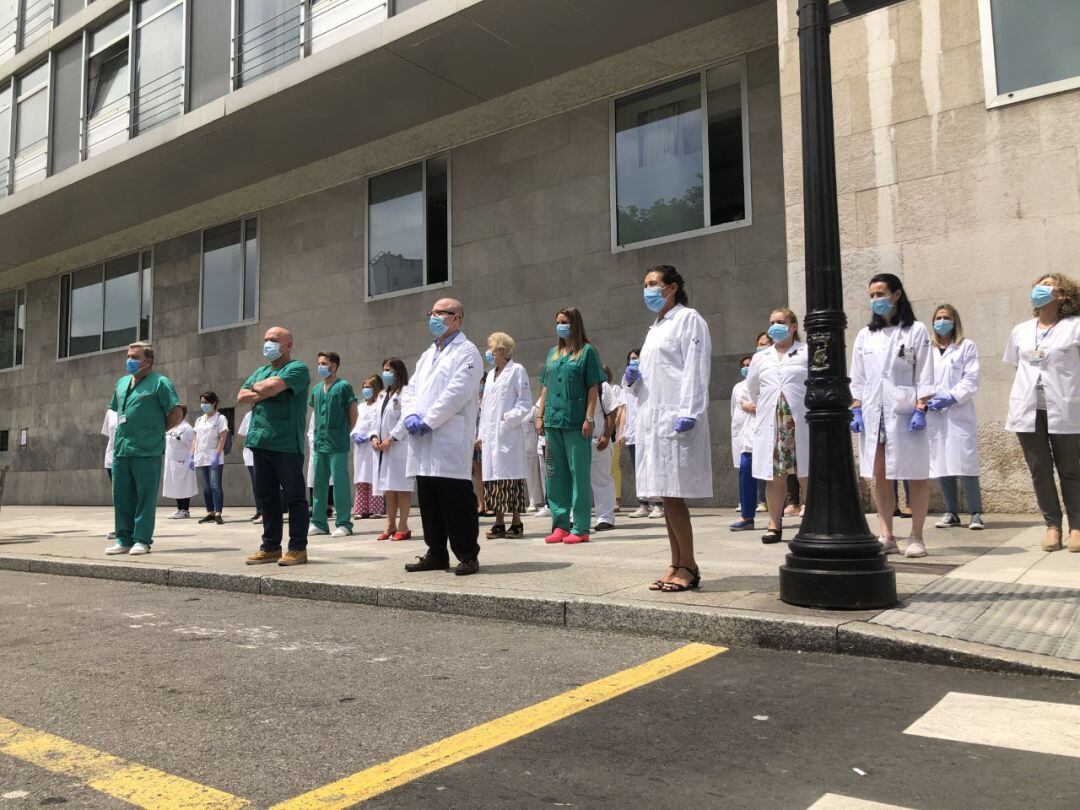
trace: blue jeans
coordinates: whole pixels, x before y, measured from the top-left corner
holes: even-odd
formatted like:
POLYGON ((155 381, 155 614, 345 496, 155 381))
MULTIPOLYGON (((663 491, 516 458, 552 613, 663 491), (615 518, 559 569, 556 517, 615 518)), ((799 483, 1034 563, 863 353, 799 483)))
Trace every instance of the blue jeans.
POLYGON ((752 475, 752 454, 748 452, 743 452, 740 457, 739 476, 739 493, 740 513, 743 520, 752 520, 755 515, 757 503, 757 482, 752 475))
POLYGON ((939 479, 941 489, 945 503, 946 511, 955 514, 959 514, 958 487, 958 480, 963 489, 964 496, 969 514, 982 513, 980 482, 978 476, 948 476, 939 479))
POLYGON ((222 482, 223 466, 212 466, 199 466, 195 468, 198 475, 207 512, 221 512, 223 504, 223 493, 222 482))
POLYGON ((304 476, 304 456, 300 454, 256 449, 254 451, 254 469, 257 503, 263 519, 262 551, 274 552, 281 548, 283 533, 283 501, 287 505, 289 517, 289 551, 306 551, 310 516, 304 476))

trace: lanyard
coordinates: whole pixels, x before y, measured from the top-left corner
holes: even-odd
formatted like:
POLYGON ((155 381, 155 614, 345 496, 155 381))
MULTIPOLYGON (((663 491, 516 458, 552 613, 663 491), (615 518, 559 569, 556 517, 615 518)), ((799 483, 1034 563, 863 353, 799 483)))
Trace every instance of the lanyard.
POLYGON ((1057 324, 1050 326, 1040 337, 1039 334, 1038 322, 1036 320, 1035 327, 1035 349, 1039 348, 1040 343, 1048 337, 1057 324))
POLYGON ((120 413, 126 414, 126 407, 131 394, 133 393, 139 382, 140 381, 133 376, 132 381, 126 392, 120 405, 120 413))

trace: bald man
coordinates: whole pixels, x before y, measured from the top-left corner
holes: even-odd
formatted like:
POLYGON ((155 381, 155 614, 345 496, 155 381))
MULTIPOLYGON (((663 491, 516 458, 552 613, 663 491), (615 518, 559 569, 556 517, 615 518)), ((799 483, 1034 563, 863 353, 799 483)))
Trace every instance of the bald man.
POLYGON ((237 403, 252 405, 251 420, 244 446, 253 450, 257 508, 263 517, 263 532, 260 550, 245 561, 250 565, 276 563, 283 566, 307 563, 307 538, 309 527, 309 515, 304 476, 304 449, 306 445, 306 417, 310 372, 304 363, 292 359, 293 337, 289 331, 281 327, 273 327, 266 332, 262 352, 268 362, 259 368, 246 380, 237 396, 237 403), (289 541, 287 553, 282 554, 283 528, 282 501, 289 511, 289 541))
POLYGON ((472 483, 472 455, 476 438, 478 406, 476 393, 484 372, 481 354, 460 330, 465 312, 460 301, 448 298, 437 301, 429 315, 429 328, 435 341, 420 358, 407 390, 408 411, 398 429, 409 433, 406 475, 415 478, 425 542, 428 548, 426 555, 405 567, 408 572, 449 569, 448 543, 459 562, 455 570, 456 575, 469 575, 478 572, 479 530, 476 499, 472 483))

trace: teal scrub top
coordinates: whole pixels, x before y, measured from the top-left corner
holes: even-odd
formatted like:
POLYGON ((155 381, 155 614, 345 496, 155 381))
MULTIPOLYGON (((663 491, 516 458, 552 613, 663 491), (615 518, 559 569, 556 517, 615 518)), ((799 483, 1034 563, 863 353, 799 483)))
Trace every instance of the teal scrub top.
POLYGON ((135 383, 133 375, 126 375, 118 381, 108 407, 117 412, 117 425, 115 434, 113 458, 164 456, 165 444, 165 428, 167 415, 180 404, 172 381, 160 374, 152 371, 135 383))
POLYGON ((585 421, 589 389, 606 380, 598 354, 591 344, 587 344, 576 357, 569 355, 557 356, 557 347, 553 348, 547 358, 540 382, 547 388, 543 418, 545 427, 560 428, 580 428, 585 421))
POLYGON ((344 453, 350 451, 350 406, 357 398, 351 385, 346 381, 338 378, 327 391, 325 385, 319 382, 312 388, 309 403, 314 409, 315 422, 313 447, 315 451, 322 454, 344 453))
POLYGON ((254 449, 303 455, 306 444, 306 427, 305 422, 311 374, 305 364, 294 359, 276 369, 270 364, 260 367, 246 380, 242 388, 250 389, 257 383, 272 377, 279 377, 287 387, 274 397, 262 400, 254 404, 245 446, 254 449))

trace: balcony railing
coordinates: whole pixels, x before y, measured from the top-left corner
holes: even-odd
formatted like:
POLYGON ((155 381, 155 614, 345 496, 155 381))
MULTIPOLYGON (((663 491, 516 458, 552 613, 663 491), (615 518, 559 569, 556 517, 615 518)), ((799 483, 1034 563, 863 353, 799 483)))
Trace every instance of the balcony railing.
POLYGON ((84 157, 90 157, 116 145, 182 114, 184 98, 184 71, 182 65, 152 80, 148 81, 99 110, 85 122, 83 129, 82 150, 84 157))
POLYGON ((53 26, 53 10, 54 0, 27 0, 23 12, 21 43, 23 47, 47 33, 53 26))
POLYGON ((15 190, 45 178, 48 164, 48 140, 47 136, 29 144, 19 147, 14 157, 11 167, 11 187, 15 190))

